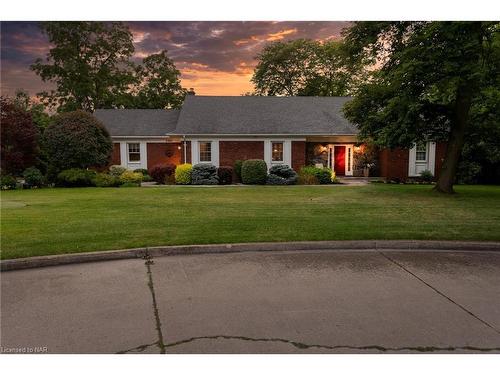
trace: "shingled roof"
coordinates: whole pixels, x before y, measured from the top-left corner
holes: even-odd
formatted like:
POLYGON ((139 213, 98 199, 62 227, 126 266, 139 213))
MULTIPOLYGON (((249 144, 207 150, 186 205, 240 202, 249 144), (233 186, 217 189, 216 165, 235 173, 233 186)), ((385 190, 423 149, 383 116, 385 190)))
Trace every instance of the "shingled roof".
POLYGON ((258 96, 187 96, 182 109, 175 129, 171 134, 180 135, 304 135, 352 135, 358 133, 358 129, 343 116, 342 106, 352 98, 346 97, 280 97, 258 96))
POLYGON ((113 137, 125 136, 128 137, 133 136, 137 137, 162 136, 173 131, 176 126, 180 110, 146 109, 97 109, 94 113, 97 119, 101 121, 113 137))

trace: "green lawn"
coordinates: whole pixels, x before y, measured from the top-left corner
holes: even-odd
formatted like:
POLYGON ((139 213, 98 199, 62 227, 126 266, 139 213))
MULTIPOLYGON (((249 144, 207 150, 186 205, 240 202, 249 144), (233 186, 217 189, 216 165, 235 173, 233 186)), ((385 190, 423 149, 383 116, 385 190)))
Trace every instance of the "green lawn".
POLYGON ((2 192, 1 242, 3 259, 41 255, 162 245, 279 241, 373 239, 415 239, 500 241, 500 186, 458 186, 456 196, 443 196, 433 192, 429 186, 372 184, 367 186, 218 187, 114 188, 46 189, 2 192))

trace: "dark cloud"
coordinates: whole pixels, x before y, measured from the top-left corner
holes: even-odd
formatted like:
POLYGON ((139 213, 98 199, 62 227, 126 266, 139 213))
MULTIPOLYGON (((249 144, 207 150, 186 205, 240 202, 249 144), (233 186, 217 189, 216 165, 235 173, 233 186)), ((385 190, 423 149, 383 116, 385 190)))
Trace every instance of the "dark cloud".
MULTIPOLYGON (((210 79, 210 71, 214 80, 221 80, 221 93, 233 93, 223 89, 222 84, 227 87, 231 74, 239 84, 232 85, 235 95, 251 89, 248 79, 255 62, 255 57, 265 44, 273 40, 286 40, 300 38, 323 40, 330 38, 339 38, 342 28, 349 24, 345 22, 181 22, 166 21, 162 22, 126 22, 134 36, 135 52, 134 59, 138 61, 150 54, 166 49, 182 73, 182 78, 199 93, 218 94, 217 82, 202 82, 210 79), (240 86, 242 91, 236 92, 240 86), (241 76, 246 76, 244 81, 241 76)), ((1 22, 1 31, 2 93, 12 94, 17 87, 29 90, 33 94, 47 86, 29 70, 29 65, 38 57, 44 57, 50 47, 48 40, 40 31, 35 22, 1 22)))

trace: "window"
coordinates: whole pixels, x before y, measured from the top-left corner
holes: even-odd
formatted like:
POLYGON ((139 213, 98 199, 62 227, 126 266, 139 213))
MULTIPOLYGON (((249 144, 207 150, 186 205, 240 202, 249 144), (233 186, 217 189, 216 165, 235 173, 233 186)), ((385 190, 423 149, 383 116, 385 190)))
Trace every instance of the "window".
POLYGON ((421 143, 416 145, 416 161, 419 162, 425 162, 427 159, 427 143, 421 143))
POLYGON ((128 161, 131 162, 140 162, 140 144, 138 143, 128 143, 128 161))
POLYGON ((200 162, 211 162, 212 160, 212 153, 211 142, 199 142, 199 158, 200 162))
POLYGON ((272 153, 272 162, 283 162, 283 142, 273 142, 271 143, 272 153))
POLYGON ((350 172, 351 170, 351 147, 347 147, 347 154, 348 152, 347 159, 347 171, 350 172))

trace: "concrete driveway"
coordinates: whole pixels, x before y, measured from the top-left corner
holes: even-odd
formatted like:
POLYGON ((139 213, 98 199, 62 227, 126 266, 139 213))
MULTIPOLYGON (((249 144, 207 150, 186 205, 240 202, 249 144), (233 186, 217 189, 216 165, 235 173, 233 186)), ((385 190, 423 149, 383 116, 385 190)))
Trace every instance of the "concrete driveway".
POLYGON ((412 251, 327 251, 314 251, 218 254, 158 257, 151 261, 125 260, 4 272, 1 276, 1 346, 3 352, 99 353, 392 353, 450 352, 500 353, 500 253, 488 252, 412 251))

